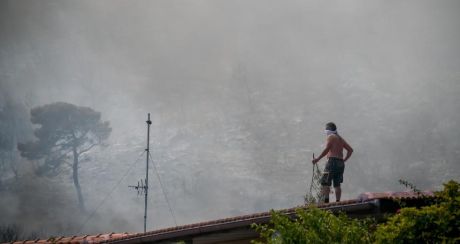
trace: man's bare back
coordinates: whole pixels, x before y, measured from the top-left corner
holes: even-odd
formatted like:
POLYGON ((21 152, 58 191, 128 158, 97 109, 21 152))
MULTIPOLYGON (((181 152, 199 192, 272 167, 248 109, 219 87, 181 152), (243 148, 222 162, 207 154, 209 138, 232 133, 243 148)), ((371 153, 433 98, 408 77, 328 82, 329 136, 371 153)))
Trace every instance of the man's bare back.
POLYGON ((337 134, 332 134, 327 137, 326 144, 326 146, 320 156, 312 161, 313 163, 317 163, 319 160, 325 156, 327 156, 327 158, 335 158, 342 159, 345 161, 344 162, 348 160, 354 150, 351 147, 342 137, 337 134), (347 150, 347 154, 345 158, 343 156, 343 149, 347 150))
POLYGON ((347 154, 348 157, 345 160, 343 157, 343 149, 346 149, 348 153, 349 152, 353 150, 352 149, 346 141, 340 136, 336 134, 332 134, 327 137, 326 146, 326 148, 330 148, 329 149, 327 153, 327 158, 331 158, 331 157, 340 159, 344 159, 345 162, 351 155, 347 154))

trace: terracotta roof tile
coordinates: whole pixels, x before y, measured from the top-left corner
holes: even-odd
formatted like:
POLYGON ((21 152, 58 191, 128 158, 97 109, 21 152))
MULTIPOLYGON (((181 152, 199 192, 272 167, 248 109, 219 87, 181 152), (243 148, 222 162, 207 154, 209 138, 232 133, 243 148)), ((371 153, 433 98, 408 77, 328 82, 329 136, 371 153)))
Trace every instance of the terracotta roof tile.
POLYGON ((359 201, 366 201, 374 199, 402 199, 400 200, 407 199, 430 198, 431 198, 435 197, 433 192, 429 191, 425 191, 417 193, 417 192, 410 191, 412 192, 396 192, 389 191, 385 192, 366 192, 359 195, 358 198, 359 201))
MULTIPOLYGON (((61 244, 68 243, 72 244, 75 243, 106 243, 121 240, 133 239, 143 237, 161 236, 167 234, 176 234, 183 231, 189 233, 193 232, 200 233, 206 229, 209 231, 226 226, 245 225, 251 221, 257 221, 268 222, 271 214, 268 210, 268 212, 263 212, 209 221, 174 227, 164 228, 166 229, 156 230, 144 233, 135 233, 131 234, 127 233, 113 233, 92 235, 65 237, 50 238, 46 240, 30 240, 19 242, 14 242, 14 244, 51 243, 61 244)), ((376 199, 407 199, 430 198, 434 197, 433 192, 425 191, 420 193, 408 192, 367 192, 359 195, 357 199, 354 199, 337 202, 317 204, 317 208, 335 208, 343 206, 344 207, 351 205, 362 204, 367 202, 371 202, 376 199)), ((297 208, 307 206, 299 206, 297 207, 279 210, 279 212, 286 214, 294 214, 297 208)))

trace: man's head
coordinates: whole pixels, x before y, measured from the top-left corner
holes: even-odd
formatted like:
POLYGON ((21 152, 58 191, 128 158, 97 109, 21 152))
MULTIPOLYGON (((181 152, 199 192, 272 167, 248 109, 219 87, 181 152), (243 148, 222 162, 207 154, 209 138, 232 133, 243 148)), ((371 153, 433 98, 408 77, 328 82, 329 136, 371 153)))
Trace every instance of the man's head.
POLYGON ((326 128, 324 128, 328 131, 336 131, 337 129, 336 125, 332 122, 330 122, 326 124, 326 128))

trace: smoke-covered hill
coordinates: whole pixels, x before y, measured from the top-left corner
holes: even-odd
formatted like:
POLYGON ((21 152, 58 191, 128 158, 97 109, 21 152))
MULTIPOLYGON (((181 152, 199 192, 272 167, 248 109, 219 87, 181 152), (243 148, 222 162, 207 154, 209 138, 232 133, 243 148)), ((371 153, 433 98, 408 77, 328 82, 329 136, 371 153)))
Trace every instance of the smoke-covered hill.
MULTIPOLYGON (((71 235, 79 233, 142 231, 143 199, 129 187, 145 176, 146 114, 152 113, 151 153, 178 224, 301 205, 311 176, 311 155, 320 153, 325 139, 323 129, 325 122, 334 121, 355 152, 346 167, 343 189, 344 198, 353 198, 365 191, 403 190, 396 180, 403 178, 423 189, 434 189, 447 179, 459 179, 460 133, 458 129, 460 121, 460 72, 458 1, 350 2, 278 1, 59 1, 6 1, 0 1, 0 102, 2 138, 15 138, 4 143, 13 145, 33 138, 28 112, 33 107, 59 101, 90 107, 102 113, 103 119, 110 121, 113 131, 107 147, 87 152, 80 169, 82 192, 88 204, 88 213, 79 213, 70 174, 65 170, 55 178, 36 178, 32 163, 19 157, 13 146, 2 147, 0 182, 0 225, 17 224, 42 235, 71 235)), ((155 167, 150 167, 149 230, 175 224, 155 173, 155 167)))

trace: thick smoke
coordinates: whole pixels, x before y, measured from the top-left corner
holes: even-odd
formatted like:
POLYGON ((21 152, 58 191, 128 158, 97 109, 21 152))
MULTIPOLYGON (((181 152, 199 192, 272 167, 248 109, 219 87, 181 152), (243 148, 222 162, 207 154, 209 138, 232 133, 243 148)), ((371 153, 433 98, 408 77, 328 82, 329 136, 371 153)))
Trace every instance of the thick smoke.
POLYGON ((300 205, 311 176, 311 155, 320 153, 325 137, 322 131, 326 122, 335 121, 340 132, 356 150, 347 164, 343 189, 344 199, 353 198, 365 191, 406 190, 396 182, 400 178, 408 180, 423 189, 435 189, 448 179, 459 180, 460 124, 460 62, 459 1, 436 1, 229 1, 4 1, 0 1, 0 81, 2 109, 9 99, 27 109, 52 102, 62 101, 90 107, 101 112, 104 120, 109 120, 113 129, 108 148, 91 151, 81 167, 81 185, 90 213, 76 214, 76 196, 68 173, 52 179, 37 179, 31 172, 31 163, 21 159, 22 170, 16 182, 11 176, 1 182, 19 185, 10 189, 0 189, 0 224, 18 223, 28 230, 48 235, 142 231, 143 199, 126 186, 136 184, 145 174, 145 155, 139 156, 145 148, 146 113, 152 113, 151 145, 154 167, 150 173, 149 230, 175 225, 154 170, 158 170, 177 223, 181 224, 300 205), (96 213, 82 226, 93 209, 96 213))

